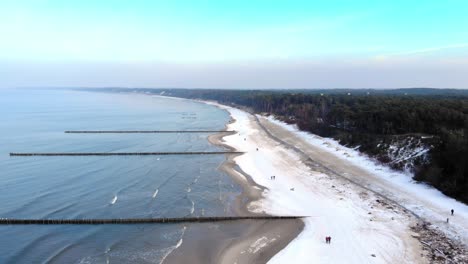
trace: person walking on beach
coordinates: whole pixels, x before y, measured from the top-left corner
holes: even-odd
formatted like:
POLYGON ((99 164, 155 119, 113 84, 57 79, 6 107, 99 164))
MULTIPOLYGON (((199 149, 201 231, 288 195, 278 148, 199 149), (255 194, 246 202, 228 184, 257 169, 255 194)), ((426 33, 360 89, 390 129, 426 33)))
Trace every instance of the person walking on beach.
POLYGON ((328 244, 331 244, 331 236, 329 236, 328 239, 328 244))
POLYGON ((454 213, 454 209, 451 209, 451 214, 453 217, 454 213))

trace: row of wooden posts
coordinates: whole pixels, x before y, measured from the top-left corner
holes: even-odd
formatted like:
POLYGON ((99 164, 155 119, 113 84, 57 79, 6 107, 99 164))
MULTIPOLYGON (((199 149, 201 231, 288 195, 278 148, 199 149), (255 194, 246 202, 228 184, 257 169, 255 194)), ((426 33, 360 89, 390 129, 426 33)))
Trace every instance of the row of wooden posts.
POLYGON ((242 220, 288 220, 301 218, 304 216, 270 216, 267 215, 263 216, 225 216, 203 217, 160 218, 129 218, 107 219, 18 219, 0 218, 0 225, 70 225, 90 225, 113 224, 157 224, 155 223, 164 224, 186 223, 219 222, 242 220))
MULTIPOLYGON (((160 218, 129 218, 107 219, 22 219, 0 218, 0 225, 65 225, 69 224, 76 225, 88 225, 111 224, 143 224, 166 223, 180 223, 213 222, 244 220, 288 220, 301 218, 304 216, 277 216, 265 215, 263 216, 225 216, 203 217, 160 218)), ((228 154, 241 154, 244 152, 234 151, 210 151, 206 152, 117 152, 113 153, 105 152, 93 152, 75 153, 71 152, 51 153, 10 153, 10 156, 20 156, 24 157, 31 156, 139 156, 162 155, 205 155, 228 154)), ((88 134, 95 133, 180 133, 218 133, 222 132, 229 133, 236 131, 210 131, 206 130, 198 131, 188 130, 184 131, 160 130, 152 131, 65 131, 65 133, 84 133, 88 134)))
POLYGON ((206 152, 85 152, 81 153, 77 152, 72 152, 50 153, 10 153, 10 156, 143 156, 166 155, 208 155, 231 154, 241 154, 244 152, 232 151, 208 151, 206 152))

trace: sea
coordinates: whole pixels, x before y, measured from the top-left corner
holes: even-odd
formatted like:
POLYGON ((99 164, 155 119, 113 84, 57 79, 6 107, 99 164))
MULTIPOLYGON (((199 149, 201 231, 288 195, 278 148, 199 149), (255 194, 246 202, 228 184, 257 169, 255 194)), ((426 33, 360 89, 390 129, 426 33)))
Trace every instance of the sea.
MULTIPOLYGON (((209 133, 131 134, 69 134, 63 132, 69 130, 223 130, 230 118, 228 113, 213 106, 187 100, 160 97, 147 94, 111 93, 53 89, 0 89, 0 218, 49 219, 116 218, 138 218, 235 215, 232 209, 233 200, 243 191, 229 176, 218 169, 225 160, 225 155, 116 156, 9 157, 9 152, 159 152, 222 151, 222 147, 212 145, 207 141, 209 133)), ((139 225, 22 225, 0 226, 0 263, 160 263, 183 243, 184 234, 191 224, 143 224, 139 225)))

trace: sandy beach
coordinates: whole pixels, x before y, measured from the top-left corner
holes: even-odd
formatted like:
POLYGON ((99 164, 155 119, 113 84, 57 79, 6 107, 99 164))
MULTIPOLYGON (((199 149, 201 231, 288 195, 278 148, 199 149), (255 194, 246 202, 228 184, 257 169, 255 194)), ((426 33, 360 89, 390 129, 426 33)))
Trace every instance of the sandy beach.
POLYGON ((312 169, 304 163, 303 159, 285 146, 271 138, 259 125, 254 116, 235 108, 226 108, 236 121, 228 126, 228 130, 236 130, 237 134, 224 137, 226 144, 246 153, 233 159, 257 184, 265 187, 262 199, 250 203, 247 208, 253 212, 280 215, 308 215, 304 218, 305 229, 295 240, 271 259, 270 263, 284 263, 290 261, 297 263, 353 263, 426 263, 425 259, 420 257, 423 252, 418 240, 411 236, 410 225, 416 224, 411 215, 396 207, 389 209, 374 200, 378 200, 373 194, 343 180, 312 169), (332 244, 325 244, 325 236, 332 236, 332 244), (273 181, 270 176, 276 176, 273 181))
MULTIPOLYGON (((447 197, 432 196, 423 199, 420 195, 411 193, 411 187, 406 189, 385 181, 378 173, 387 172, 379 166, 377 174, 364 167, 367 163, 352 158, 358 153, 323 139, 317 144, 289 126, 271 118, 253 115, 239 109, 208 102, 229 112, 233 120, 225 128, 236 132, 229 135, 212 135, 209 142, 246 153, 239 155, 229 155, 220 169, 233 177, 243 188, 243 193, 237 197, 232 209, 238 214, 302 215, 307 216, 300 221, 283 222, 275 221, 250 221, 205 227, 218 230, 223 236, 213 237, 207 233, 204 237, 217 242, 212 245, 198 244, 194 241, 185 243, 169 257, 167 263, 190 261, 194 263, 311 263, 398 263, 433 263, 435 249, 430 246, 442 242, 456 248, 458 256, 466 253, 465 207, 447 197), (455 207, 458 214, 453 226, 437 229, 442 224, 437 221, 446 214, 439 205, 455 207), (426 229, 426 223, 436 222, 436 228, 426 229), (428 203, 428 209, 413 206, 419 203, 428 203), (330 244, 325 243, 325 236, 331 236, 332 240, 330 244)), ((455 256, 448 254, 438 256, 438 261, 445 261, 455 256)), ((193 232, 201 232, 200 227, 191 228, 193 232)), ((192 236, 195 240, 201 238, 199 233, 192 236)), ((185 239, 190 239, 190 230, 185 239)), ((313 135, 306 135, 318 139, 322 139, 313 135)))

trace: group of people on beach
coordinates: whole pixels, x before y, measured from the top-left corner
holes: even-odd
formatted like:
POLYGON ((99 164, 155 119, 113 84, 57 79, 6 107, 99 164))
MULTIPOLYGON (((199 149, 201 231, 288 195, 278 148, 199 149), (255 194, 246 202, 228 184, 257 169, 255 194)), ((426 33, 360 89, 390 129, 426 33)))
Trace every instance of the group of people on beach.
POLYGON ((327 244, 331 244, 331 236, 326 236, 326 238, 325 239, 327 244))

